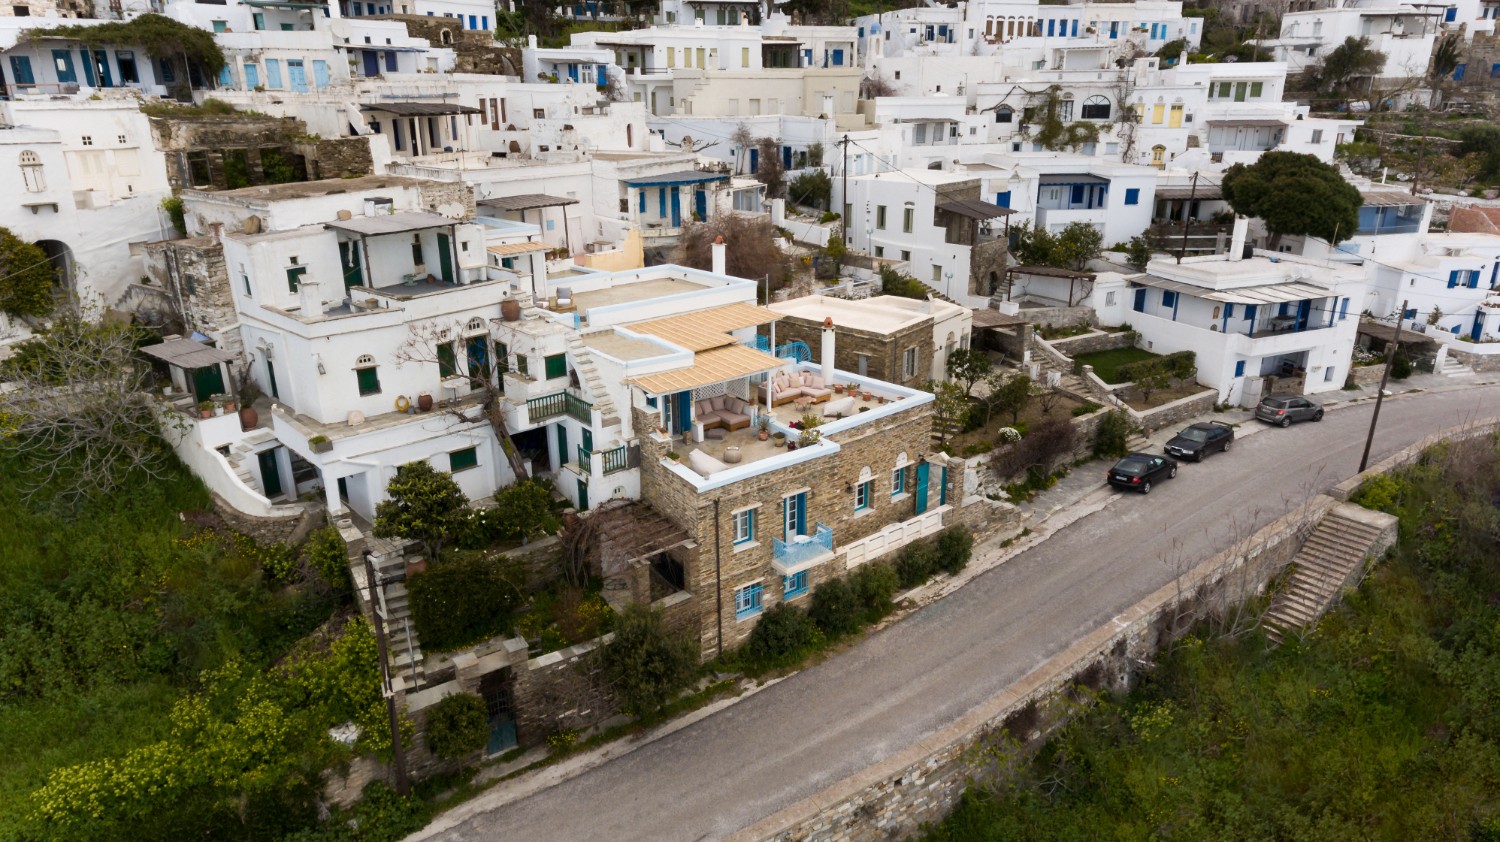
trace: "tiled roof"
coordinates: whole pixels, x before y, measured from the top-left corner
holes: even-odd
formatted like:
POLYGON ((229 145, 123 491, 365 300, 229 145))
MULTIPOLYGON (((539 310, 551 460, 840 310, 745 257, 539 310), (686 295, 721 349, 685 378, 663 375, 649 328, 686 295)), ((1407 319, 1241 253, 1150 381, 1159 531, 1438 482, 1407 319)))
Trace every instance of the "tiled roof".
POLYGON ((783 366, 786 361, 739 344, 723 346, 695 353, 693 364, 689 367, 632 378, 631 382, 651 394, 664 395, 736 379, 783 366))

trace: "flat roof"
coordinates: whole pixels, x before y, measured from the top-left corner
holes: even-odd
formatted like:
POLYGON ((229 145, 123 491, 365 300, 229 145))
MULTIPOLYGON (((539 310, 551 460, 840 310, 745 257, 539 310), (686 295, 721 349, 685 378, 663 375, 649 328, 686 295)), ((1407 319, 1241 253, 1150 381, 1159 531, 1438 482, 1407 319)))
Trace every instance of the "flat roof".
POLYGON ((209 367, 224 362, 233 362, 237 358, 233 354, 191 339, 180 338, 140 348, 142 353, 175 366, 186 369, 193 369, 209 367))
POLYGON ((662 174, 625 179, 625 183, 630 186, 666 186, 701 183, 711 181, 726 180, 730 177, 724 173, 715 173, 696 170, 682 170, 662 174))
POLYGON ((577 309, 585 311, 598 307, 637 302, 650 299, 704 290, 706 286, 681 278, 657 278, 629 283, 623 283, 602 289, 573 292, 573 300, 577 309))
POLYGON ((436 214, 421 212, 398 212, 400 213, 353 217, 348 220, 341 220, 325 223, 329 228, 365 236, 379 235, 408 232, 455 225, 458 221, 436 214))
POLYGON ((491 198, 478 201, 477 205, 493 208, 504 211, 521 211, 548 207, 578 204, 578 199, 551 196, 546 194, 522 194, 513 196, 491 198))
POLYGON ((975 199, 951 200, 940 202, 936 205, 937 209, 946 211, 980 221, 1006 216, 1013 214, 1014 210, 981 200, 975 199))
POLYGON ((850 328, 884 334, 891 334, 930 318, 929 314, 919 314, 866 300, 853 300, 827 296, 812 295, 795 298, 769 305, 771 309, 785 316, 820 323, 826 318, 832 318, 836 327, 850 328))
POLYGON ((1195 187, 1158 187, 1155 192, 1155 198, 1173 200, 1182 199, 1205 200, 1214 200, 1222 198, 1221 188, 1216 185, 1211 185, 1204 183, 1195 187))
POLYGON ((243 199, 262 199, 271 201, 352 193, 396 187, 417 187, 423 184, 423 180, 401 176, 385 175, 367 175, 349 179, 337 178, 272 185, 261 185, 221 191, 190 191, 196 194, 211 198, 224 197, 243 199))
POLYGON ((1079 173, 1077 174, 1042 174, 1039 179, 1039 186, 1086 185, 1093 185, 1108 184, 1110 180, 1096 175, 1079 173))
POLYGON ((1425 199, 1403 192, 1388 190, 1380 191, 1373 190, 1360 192, 1364 206, 1396 206, 1420 204, 1426 204, 1425 199))
POLYGON ((626 336, 610 330, 584 335, 582 339, 585 346, 626 362, 661 356, 668 351, 647 340, 626 336))
POLYGON ((972 325, 976 329, 1003 327, 1009 327, 1027 323, 1028 319, 1019 315, 1007 315, 993 309, 976 308, 972 312, 972 325))
POLYGON ((1186 294, 1207 300, 1229 303, 1253 305, 1283 303, 1331 296, 1333 290, 1304 281, 1292 281, 1218 291, 1190 284, 1145 275, 1135 281, 1143 285, 1186 294))
POLYGON ((1206 121, 1211 125, 1234 127, 1279 127, 1283 128, 1289 123, 1285 120, 1279 119, 1217 119, 1211 118, 1206 121))

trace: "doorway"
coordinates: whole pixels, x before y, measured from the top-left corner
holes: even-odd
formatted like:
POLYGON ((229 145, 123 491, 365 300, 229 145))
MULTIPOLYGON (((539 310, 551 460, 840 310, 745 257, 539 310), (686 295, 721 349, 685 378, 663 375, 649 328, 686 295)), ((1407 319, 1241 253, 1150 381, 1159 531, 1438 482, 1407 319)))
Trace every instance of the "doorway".
POLYGON ((269 500, 283 494, 283 487, 277 457, 277 447, 257 453, 257 459, 262 481, 262 486, 265 495, 269 500))

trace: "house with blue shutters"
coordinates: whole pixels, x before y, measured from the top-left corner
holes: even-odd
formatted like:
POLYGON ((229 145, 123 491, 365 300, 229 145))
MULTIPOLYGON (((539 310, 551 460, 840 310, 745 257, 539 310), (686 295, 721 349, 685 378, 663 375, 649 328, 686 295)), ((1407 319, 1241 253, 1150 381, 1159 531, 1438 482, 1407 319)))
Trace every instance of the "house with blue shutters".
POLYGON ((1371 255, 1364 263, 1372 279, 1368 308, 1378 318, 1393 318, 1405 300, 1407 310, 1401 314, 1409 329, 1419 330, 1438 340, 1483 343, 1500 341, 1500 235, 1485 233, 1429 233, 1421 236, 1412 252, 1403 255, 1390 250, 1371 255))

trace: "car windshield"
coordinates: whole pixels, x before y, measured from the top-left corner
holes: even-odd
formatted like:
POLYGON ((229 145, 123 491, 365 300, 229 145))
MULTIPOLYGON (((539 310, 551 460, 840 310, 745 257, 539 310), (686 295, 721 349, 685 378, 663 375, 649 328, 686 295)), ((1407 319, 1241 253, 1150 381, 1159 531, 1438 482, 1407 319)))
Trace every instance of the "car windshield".
POLYGON ((1123 459, 1115 467, 1115 472, 1128 475, 1138 475, 1144 473, 1147 467, 1147 461, 1143 459, 1123 459))
POLYGON ((1196 428, 1188 428, 1179 432, 1178 437, 1199 443, 1206 442, 1208 435, 1207 431, 1196 428))

